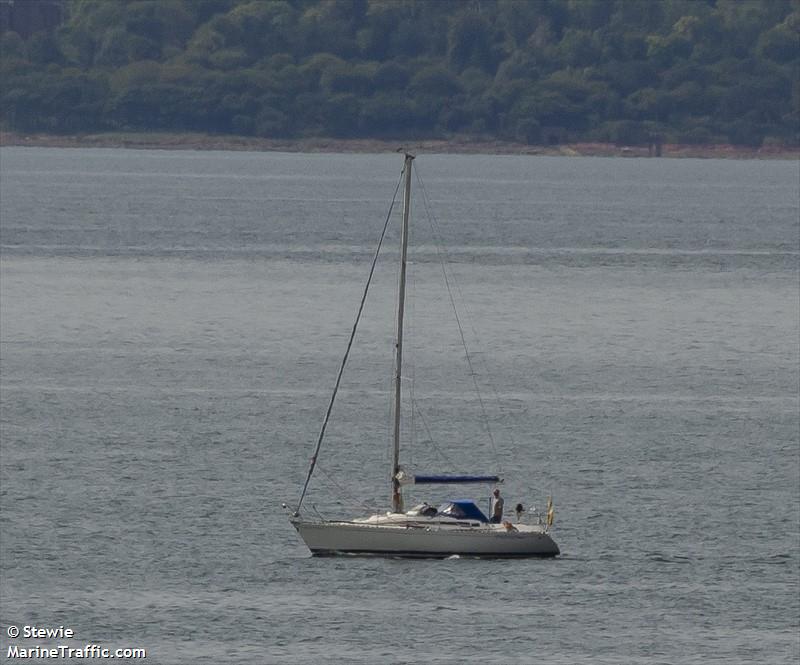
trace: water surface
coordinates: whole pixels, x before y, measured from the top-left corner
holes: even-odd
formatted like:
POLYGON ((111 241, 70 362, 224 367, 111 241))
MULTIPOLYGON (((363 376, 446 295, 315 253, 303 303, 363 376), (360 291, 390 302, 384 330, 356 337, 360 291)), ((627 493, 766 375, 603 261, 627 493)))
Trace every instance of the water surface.
MULTIPOLYGON (((163 663, 796 663, 800 655, 799 314, 798 164, 794 162, 466 156, 421 156, 416 161, 429 200, 414 199, 404 461, 412 470, 504 473, 506 503, 541 504, 554 495, 561 557, 551 561, 311 559, 279 507, 298 496, 375 246, 402 164, 398 156, 3 148, 0 156, 2 416, 0 471, 0 625, 70 625, 80 642, 148 648, 148 661, 163 663), (486 411, 484 419, 464 360, 437 258, 436 237, 441 235, 486 411)), ((353 514, 388 504, 389 417, 397 230, 392 226, 307 505, 327 515, 353 514)))

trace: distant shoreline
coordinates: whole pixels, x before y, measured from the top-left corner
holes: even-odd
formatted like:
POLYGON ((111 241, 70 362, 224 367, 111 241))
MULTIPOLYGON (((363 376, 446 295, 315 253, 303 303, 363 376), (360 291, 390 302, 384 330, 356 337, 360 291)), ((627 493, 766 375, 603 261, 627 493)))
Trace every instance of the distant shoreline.
MULTIPOLYGON (((323 138, 278 139, 227 135, 215 135, 192 133, 106 133, 66 135, 57 134, 0 132, 0 147, 18 146, 70 148, 114 148, 182 150, 263 151, 321 153, 382 153, 395 152, 402 148, 422 154, 467 154, 648 157, 653 156, 647 146, 623 146, 607 143, 581 143, 541 146, 501 141, 474 140, 467 138, 444 140, 327 139, 323 138)), ((769 146, 758 148, 725 144, 698 145, 688 144, 662 144, 661 158, 785 159, 800 159, 800 147, 769 146)))

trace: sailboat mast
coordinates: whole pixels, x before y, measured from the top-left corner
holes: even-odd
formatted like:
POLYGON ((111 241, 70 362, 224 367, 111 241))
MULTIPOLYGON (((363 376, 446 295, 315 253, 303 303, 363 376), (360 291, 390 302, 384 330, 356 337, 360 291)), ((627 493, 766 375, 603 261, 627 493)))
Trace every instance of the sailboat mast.
POLYGON ((405 182, 403 204, 403 220, 401 238, 400 272, 398 294, 398 308, 396 342, 394 430, 392 464, 392 472, 391 479, 392 483, 391 504, 392 512, 397 513, 403 512, 403 505, 400 482, 398 475, 400 470, 399 461, 400 439, 401 399, 403 328, 405 297, 407 253, 410 209, 411 181, 411 167, 414 156, 406 152, 404 166, 405 182))

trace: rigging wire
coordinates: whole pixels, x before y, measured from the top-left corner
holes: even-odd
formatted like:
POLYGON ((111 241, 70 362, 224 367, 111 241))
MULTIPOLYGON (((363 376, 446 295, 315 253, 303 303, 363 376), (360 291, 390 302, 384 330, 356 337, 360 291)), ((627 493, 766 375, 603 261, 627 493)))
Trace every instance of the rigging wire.
POLYGON ((450 458, 449 459, 437 445, 427 421, 416 400, 412 398, 413 406, 417 409, 417 413, 423 425, 432 449, 436 452, 445 464, 445 468, 454 468, 455 466, 450 458))
POLYGON ((443 275, 446 288, 458 329, 462 346, 464 350, 469 371, 477 396, 484 421, 484 425, 495 457, 496 469, 499 475, 503 475, 500 472, 499 455, 491 429, 488 416, 478 383, 477 378, 468 349, 462 325, 450 284, 443 255, 443 244, 438 224, 432 212, 427 191, 420 176, 418 167, 414 165, 414 171, 422 194, 422 198, 428 220, 434 237, 436 250, 443 275))
POLYGON ((333 476, 326 471, 323 466, 319 465, 318 470, 329 483, 337 489, 339 493, 343 495, 352 502, 352 504, 367 511, 368 512, 377 510, 375 506, 367 503, 359 499, 347 490, 339 483, 335 480, 333 476))
POLYGON ((318 456, 339 387, 361 317, 384 238, 386 233, 405 169, 404 167, 396 186, 381 234, 372 261, 366 285, 364 289, 345 353, 340 366, 334 388, 321 429, 318 438, 304 485, 294 515, 298 516, 317 462, 318 456))
POLYGON ((409 466, 414 464, 413 453, 421 443, 419 437, 417 421, 421 422, 429 445, 445 464, 447 468, 455 468, 452 462, 442 451, 437 444, 424 413, 416 397, 416 378, 417 372, 416 363, 418 344, 418 338, 416 325, 417 303, 417 270, 413 260, 409 260, 407 276, 409 295, 407 300, 406 327, 406 345, 410 351, 407 355, 410 370, 409 377, 410 429, 411 446, 409 446, 410 454, 407 459, 409 466))
POLYGON ((410 424, 409 449, 411 453, 408 458, 409 465, 414 463, 413 455, 417 438, 415 414, 416 358, 415 348, 416 340, 416 269, 412 260, 407 260, 407 281, 408 293, 406 311, 406 331, 405 335, 407 352, 407 363, 410 367, 408 374, 409 383, 408 398, 410 424))
MULTIPOLYGON (((491 389, 492 393, 498 412, 504 415, 508 415, 509 411, 504 407, 491 372, 485 359, 482 355, 478 354, 478 358, 482 365, 484 374, 491 389)), ((478 345, 481 346, 480 337, 473 323, 474 318, 470 313, 466 298, 464 296, 459 282, 456 278, 455 272, 452 272, 453 281, 465 314, 465 318, 478 345)), ((517 450, 516 442, 512 431, 509 427, 506 432, 513 450, 517 450)), ((435 215, 431 215, 431 221, 437 226, 439 237, 442 235, 438 222, 435 217, 435 215)), ((425 195, 427 195, 424 185, 417 172, 418 180, 425 195)))

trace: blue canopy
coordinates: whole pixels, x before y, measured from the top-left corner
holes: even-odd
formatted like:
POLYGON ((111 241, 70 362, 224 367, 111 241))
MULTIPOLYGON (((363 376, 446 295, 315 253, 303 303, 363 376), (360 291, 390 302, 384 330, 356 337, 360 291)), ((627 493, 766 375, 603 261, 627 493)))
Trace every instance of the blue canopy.
POLYGON ((414 475, 414 484, 455 484, 478 483, 498 483, 502 481, 499 476, 490 476, 468 475, 459 476, 453 475, 414 475))
POLYGON ((489 522, 487 518, 472 500, 468 500, 461 499, 447 502, 438 507, 438 513, 444 515, 459 519, 470 519, 479 521, 484 523, 489 522))

